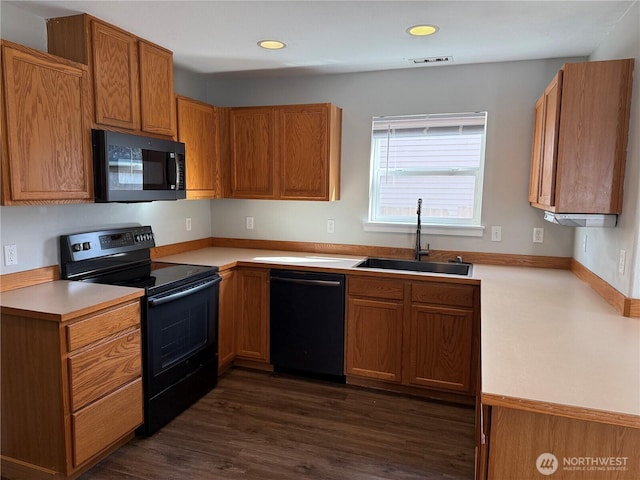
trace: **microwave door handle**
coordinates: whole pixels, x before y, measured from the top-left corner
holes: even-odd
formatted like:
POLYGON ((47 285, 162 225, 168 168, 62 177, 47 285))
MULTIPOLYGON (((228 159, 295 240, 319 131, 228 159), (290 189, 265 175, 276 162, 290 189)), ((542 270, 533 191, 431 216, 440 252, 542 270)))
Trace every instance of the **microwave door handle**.
POLYGON ((167 178, 169 187, 173 190, 177 189, 177 180, 179 177, 178 166, 178 162, 175 153, 167 153, 167 178))

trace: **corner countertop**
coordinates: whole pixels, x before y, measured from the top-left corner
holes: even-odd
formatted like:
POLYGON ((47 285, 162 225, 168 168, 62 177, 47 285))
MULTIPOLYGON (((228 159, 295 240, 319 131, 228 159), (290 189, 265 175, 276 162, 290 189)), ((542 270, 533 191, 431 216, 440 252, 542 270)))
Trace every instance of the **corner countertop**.
MULTIPOLYGON (((552 413, 559 406, 619 415, 638 416, 626 422, 640 427, 640 319, 623 317, 586 284, 569 271, 564 270, 476 265, 474 273, 481 281, 482 361, 482 400, 490 404, 496 402, 517 406, 519 400, 546 403, 544 409, 552 413)), ((589 413, 581 412, 578 416, 589 417, 589 413)))
MULTIPOLYGON (((482 399, 489 404, 507 404, 517 408, 523 401, 530 410, 535 403, 541 405, 540 410, 572 416, 597 418, 600 413, 628 416, 623 422, 640 425, 640 320, 621 316, 603 299, 570 271, 538 268, 474 265, 472 278, 456 277, 456 281, 472 281, 481 285, 481 337, 482 399)), ((160 258, 161 261, 219 266, 221 270, 236 265, 248 264, 319 268, 350 271, 363 257, 212 247, 160 258)), ((440 276, 435 274, 417 274, 421 276, 440 276)), ((377 270, 382 275, 390 271, 377 270)))

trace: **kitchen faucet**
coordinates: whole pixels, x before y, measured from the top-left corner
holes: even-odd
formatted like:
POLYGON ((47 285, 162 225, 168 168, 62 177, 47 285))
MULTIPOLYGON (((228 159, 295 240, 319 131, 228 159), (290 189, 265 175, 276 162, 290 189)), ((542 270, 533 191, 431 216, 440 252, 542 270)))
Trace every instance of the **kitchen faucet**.
POLYGON ((416 238, 415 259, 420 261, 422 256, 428 256, 430 252, 429 249, 430 245, 428 243, 426 251, 421 249, 421 214, 422 200, 423 199, 419 198, 417 204, 417 225, 416 238))

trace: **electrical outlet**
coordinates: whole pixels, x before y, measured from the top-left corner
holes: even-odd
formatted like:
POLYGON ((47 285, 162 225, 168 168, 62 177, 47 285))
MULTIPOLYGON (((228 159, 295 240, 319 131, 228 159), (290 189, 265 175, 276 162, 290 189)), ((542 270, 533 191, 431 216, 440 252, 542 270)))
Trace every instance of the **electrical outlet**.
POLYGON ((501 226, 492 226, 491 229, 491 241, 496 242, 500 242, 501 240, 501 226))
POLYGON ((618 271, 620 275, 624 275, 625 271, 626 259, 626 251, 622 249, 621 249, 619 253, 619 258, 618 271))
POLYGON ((533 243, 543 243, 544 232, 544 228, 537 227, 539 228, 533 228, 533 243))
POLYGON ((331 234, 335 232, 335 220, 333 219, 328 219, 327 222, 327 233, 329 233, 331 234))
POLYGON ((17 250, 17 245, 5 245, 4 248, 5 266, 18 265, 17 250))
POLYGON ((588 236, 585 234, 583 238, 583 252, 585 253, 587 252, 588 242, 588 236))
POLYGON ((191 231, 192 227, 192 219, 187 217, 185 223, 186 231, 191 231))
POLYGON ((246 229, 250 230, 254 229, 254 217, 250 216, 246 216, 248 217, 245 217, 246 225, 246 229))

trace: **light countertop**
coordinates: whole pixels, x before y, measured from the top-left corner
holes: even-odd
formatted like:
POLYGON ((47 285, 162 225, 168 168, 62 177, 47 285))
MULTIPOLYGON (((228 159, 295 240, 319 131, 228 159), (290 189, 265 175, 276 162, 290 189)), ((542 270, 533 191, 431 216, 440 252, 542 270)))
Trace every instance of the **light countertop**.
POLYGON ((482 376, 482 395, 502 396, 593 410, 639 416, 636 423, 640 428, 640 319, 623 317, 586 284, 569 271, 520 267, 502 267, 477 265, 474 272, 481 280, 482 376))
POLYGON ((0 297, 1 310, 3 314, 16 315, 25 315, 29 317, 57 321, 67 321, 95 311, 144 296, 144 289, 96 284, 64 280, 59 280, 3 292, 0 297))

